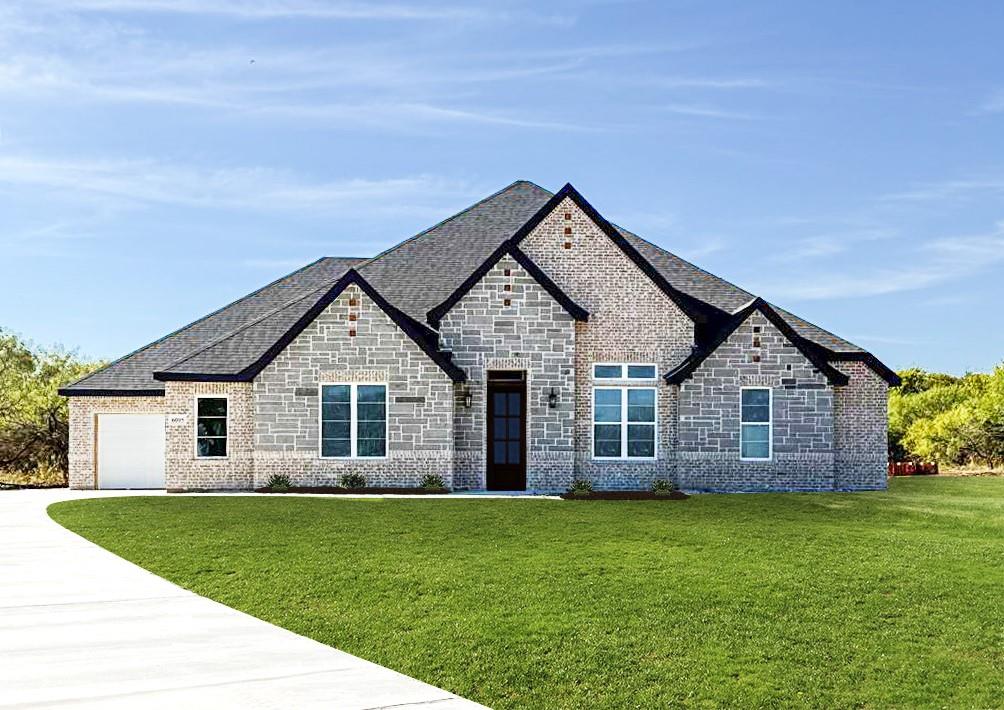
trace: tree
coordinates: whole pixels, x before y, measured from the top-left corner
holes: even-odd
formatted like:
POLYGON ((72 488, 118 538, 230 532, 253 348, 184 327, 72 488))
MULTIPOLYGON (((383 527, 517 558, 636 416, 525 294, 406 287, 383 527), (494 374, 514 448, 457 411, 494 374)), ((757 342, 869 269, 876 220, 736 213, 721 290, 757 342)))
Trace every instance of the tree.
POLYGON ((32 347, 11 333, 0 330, 0 472, 27 474, 42 472, 65 477, 68 467, 68 408, 66 399, 56 393, 59 387, 81 377, 94 369, 97 364, 82 362, 72 354, 59 349, 49 350, 32 347))

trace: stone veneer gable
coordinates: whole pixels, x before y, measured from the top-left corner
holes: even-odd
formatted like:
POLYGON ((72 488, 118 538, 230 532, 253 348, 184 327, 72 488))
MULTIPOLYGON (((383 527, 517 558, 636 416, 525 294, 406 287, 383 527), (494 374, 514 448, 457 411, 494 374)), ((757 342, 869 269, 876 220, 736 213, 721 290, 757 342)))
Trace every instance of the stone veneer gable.
POLYGON ((762 313, 754 312, 680 385, 678 480, 681 487, 712 490, 832 490, 834 481, 833 424, 834 389, 805 356, 762 313), (773 455, 769 461, 740 461, 740 395, 742 386, 764 386, 772 389, 773 455))
POLYGON ((485 488, 486 444, 487 371, 492 370, 524 370, 527 375, 527 487, 532 490, 563 490, 573 478, 574 414, 575 379, 574 374, 575 322, 559 303, 511 257, 505 256, 444 316, 440 324, 440 347, 453 353, 454 362, 466 372, 469 382, 459 386, 455 414, 455 484, 459 488, 485 488), (558 397, 557 408, 548 408, 548 395, 553 389, 558 397), (465 407, 463 394, 469 391, 472 397, 472 408, 465 407))
POLYGON ((415 486, 425 474, 437 474, 451 485, 453 461, 453 383, 440 367, 357 286, 349 286, 255 378, 253 388, 255 413, 255 485, 264 485, 273 473, 287 473, 297 486, 335 485, 346 472, 363 473, 370 485, 415 486), (388 449, 386 458, 324 459, 319 456, 319 383, 382 382, 388 385, 388 449))

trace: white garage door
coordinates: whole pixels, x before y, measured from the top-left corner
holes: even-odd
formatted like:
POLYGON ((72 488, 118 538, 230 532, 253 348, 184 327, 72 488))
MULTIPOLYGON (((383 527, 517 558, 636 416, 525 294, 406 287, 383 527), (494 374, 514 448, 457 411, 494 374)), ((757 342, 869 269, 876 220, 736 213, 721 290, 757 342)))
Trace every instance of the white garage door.
POLYGON ((163 415, 149 414, 98 414, 97 443, 97 482, 99 488, 138 488, 142 489, 165 488, 165 421, 163 415))

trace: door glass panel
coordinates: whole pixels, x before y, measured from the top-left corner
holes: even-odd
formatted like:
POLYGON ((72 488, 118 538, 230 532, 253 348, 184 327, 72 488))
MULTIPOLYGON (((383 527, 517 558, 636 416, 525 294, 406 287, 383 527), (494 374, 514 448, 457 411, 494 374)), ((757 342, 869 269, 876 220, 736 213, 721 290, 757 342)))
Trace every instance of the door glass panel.
POLYGON ((508 394, 508 416, 519 416, 521 413, 521 393, 513 392, 508 394))
POLYGON ((506 397, 505 393, 493 393, 492 397, 493 403, 493 414, 496 416, 504 416, 506 413, 506 397))
POLYGON ((520 460, 520 441, 510 441, 508 444, 508 459, 510 464, 518 464, 520 460))
POLYGON ((506 464, 506 445, 504 441, 496 441, 493 445, 493 462, 497 464, 506 464))

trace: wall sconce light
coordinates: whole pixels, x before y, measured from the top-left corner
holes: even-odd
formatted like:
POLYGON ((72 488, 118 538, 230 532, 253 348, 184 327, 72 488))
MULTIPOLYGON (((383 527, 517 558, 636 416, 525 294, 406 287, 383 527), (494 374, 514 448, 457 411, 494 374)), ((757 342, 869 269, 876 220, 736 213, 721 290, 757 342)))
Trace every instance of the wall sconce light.
POLYGON ((471 390, 467 389, 464 394, 463 398, 464 406, 465 408, 470 409, 472 406, 473 399, 471 390))
POLYGON ((552 387, 548 396, 548 407, 552 409, 557 408, 558 396, 554 388, 552 387))

